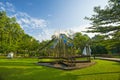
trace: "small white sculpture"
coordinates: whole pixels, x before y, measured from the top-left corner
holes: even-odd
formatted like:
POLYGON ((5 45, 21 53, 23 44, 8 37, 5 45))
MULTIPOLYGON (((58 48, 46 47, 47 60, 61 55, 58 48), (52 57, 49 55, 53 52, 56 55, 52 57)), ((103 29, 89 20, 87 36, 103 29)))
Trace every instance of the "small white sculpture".
POLYGON ((15 53, 12 52, 8 53, 7 58, 13 58, 14 54, 15 53))
POLYGON ((82 54, 85 55, 90 55, 91 57, 91 51, 90 46, 86 45, 88 46, 84 47, 83 52, 82 54))

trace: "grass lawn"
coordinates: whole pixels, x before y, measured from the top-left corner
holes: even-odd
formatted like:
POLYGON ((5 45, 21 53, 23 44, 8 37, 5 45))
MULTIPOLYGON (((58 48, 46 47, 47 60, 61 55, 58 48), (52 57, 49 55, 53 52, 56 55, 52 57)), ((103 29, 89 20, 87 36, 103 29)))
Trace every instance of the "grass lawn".
POLYGON ((0 59, 0 80, 120 80, 120 63, 110 61, 100 60, 95 60, 97 63, 94 65, 86 68, 70 71, 65 71, 57 69, 41 66, 40 66, 35 63, 39 60, 37 59, 28 58, 26 59, 0 59))

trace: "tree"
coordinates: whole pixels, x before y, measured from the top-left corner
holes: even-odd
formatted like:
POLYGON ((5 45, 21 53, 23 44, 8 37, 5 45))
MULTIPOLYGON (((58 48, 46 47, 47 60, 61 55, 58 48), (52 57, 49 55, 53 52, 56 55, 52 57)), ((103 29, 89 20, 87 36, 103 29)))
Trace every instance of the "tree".
POLYGON ((96 35, 91 39, 92 43, 91 50, 92 48, 92 54, 107 54, 108 53, 108 49, 106 47, 106 43, 105 36, 103 35, 96 35))
POLYGON ((77 50, 78 48, 81 54, 83 49, 86 45, 86 44, 90 44, 89 41, 90 43, 90 38, 86 35, 81 34, 83 33, 78 32, 73 35, 75 35, 73 39, 74 45, 77 50))
POLYGON ((105 8, 102 9, 100 6, 96 7, 94 7, 94 10, 95 14, 91 16, 93 17, 88 18, 88 17, 85 18, 91 21, 91 25, 92 25, 87 32, 97 33, 101 33, 101 34, 105 35, 105 36, 109 43, 110 41, 111 43, 105 46, 112 46, 110 47, 111 49, 116 46, 117 46, 120 52, 120 47, 118 47, 118 44, 120 44, 120 1, 118 0, 109 0, 108 3, 107 7, 106 5, 105 8))
MULTIPOLYGON (((99 5, 99 7, 94 7, 94 12, 97 14, 91 16, 93 17, 90 18, 85 18, 91 21, 92 21, 91 25, 92 23, 92 26, 88 28, 92 30, 87 31, 90 32, 95 32, 107 34, 112 36, 116 35, 120 36, 120 35, 117 34, 120 34, 119 32, 120 28, 120 24, 119 26, 120 20, 119 22, 120 18, 120 14, 119 16, 120 11, 120 9, 119 11, 120 5, 119 0, 110 0, 108 6, 107 6, 103 9, 101 9, 99 5)), ((118 38, 119 39, 120 41, 120 38, 118 38)))
POLYGON ((27 33, 26 35, 23 29, 21 27, 17 22, 15 17, 8 17, 6 13, 7 12, 1 11, 0 12, 0 53, 5 53, 11 51, 12 51, 16 52, 21 50, 22 51, 24 52, 22 53, 28 53, 24 51, 26 51, 26 50, 31 52, 35 51, 33 52, 37 51, 39 44, 39 42, 29 35, 27 33))

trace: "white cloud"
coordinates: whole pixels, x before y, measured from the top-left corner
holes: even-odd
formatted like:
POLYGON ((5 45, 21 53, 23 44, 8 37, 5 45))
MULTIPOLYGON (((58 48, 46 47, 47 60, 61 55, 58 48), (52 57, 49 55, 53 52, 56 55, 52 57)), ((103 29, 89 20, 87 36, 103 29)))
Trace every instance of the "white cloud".
POLYGON ((46 16, 50 17, 53 15, 49 14, 46 16))
POLYGON ((5 8, 4 7, 0 7, 1 9, 1 10, 5 11, 5 8))
POLYGON ((17 18, 18 22, 21 26, 35 28, 42 28, 46 27, 47 23, 44 19, 40 19, 32 17, 26 13, 24 12, 17 12, 17 13, 12 16, 15 16, 17 18), (24 26, 25 25, 27 26, 24 26))
POLYGON ((87 33, 83 31, 87 31, 88 29, 87 28, 91 26, 89 25, 79 25, 81 26, 77 26, 71 27, 71 30, 75 32, 80 32, 84 34, 86 34, 90 37, 92 37, 96 34, 98 33, 87 33))
POLYGON ((4 9, 5 5, 1 2, 0 3, 0 12, 1 10, 5 11, 5 7, 4 9))
POLYGON ((4 6, 2 7, 6 6, 1 2, 0 1, 0 6, 4 6))
POLYGON ((0 10, 6 11, 15 12, 15 10, 14 6, 10 3, 8 2, 4 3, 0 2, 0 10))
POLYGON ((19 24, 23 27, 24 30, 35 38, 40 41, 48 39, 47 37, 49 36, 47 29, 46 25, 47 27, 47 22, 43 19, 34 18, 30 16, 26 13, 19 13, 21 14, 17 13, 16 16, 17 19, 19 24))
POLYGON ((6 1, 6 6, 8 11, 15 12, 15 8, 14 7, 11 3, 7 2, 6 1))
POLYGON ((52 29, 44 28, 44 32, 39 33, 33 37, 40 41, 46 40, 50 40, 51 39, 51 35, 52 35, 54 31, 52 29))

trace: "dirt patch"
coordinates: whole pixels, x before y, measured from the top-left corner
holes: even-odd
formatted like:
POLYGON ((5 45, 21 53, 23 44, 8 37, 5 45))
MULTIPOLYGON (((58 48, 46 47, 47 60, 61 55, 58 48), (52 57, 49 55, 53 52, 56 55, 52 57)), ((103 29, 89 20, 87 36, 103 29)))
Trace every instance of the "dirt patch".
POLYGON ((42 62, 41 64, 40 62, 36 64, 49 67, 65 70, 72 70, 79 69, 91 66, 95 64, 97 62, 91 62, 79 63, 75 63, 75 66, 67 66, 61 63, 48 63, 50 62, 44 63, 42 62))

